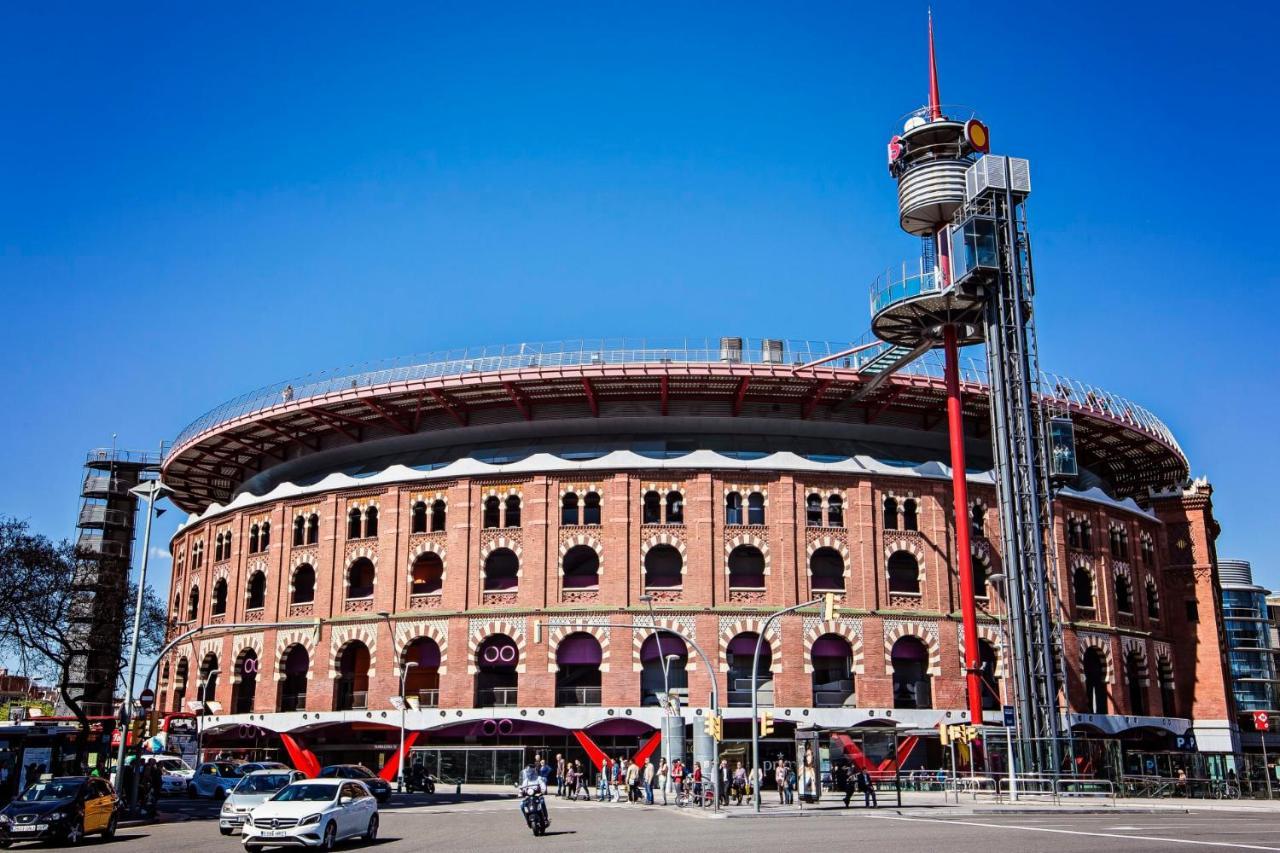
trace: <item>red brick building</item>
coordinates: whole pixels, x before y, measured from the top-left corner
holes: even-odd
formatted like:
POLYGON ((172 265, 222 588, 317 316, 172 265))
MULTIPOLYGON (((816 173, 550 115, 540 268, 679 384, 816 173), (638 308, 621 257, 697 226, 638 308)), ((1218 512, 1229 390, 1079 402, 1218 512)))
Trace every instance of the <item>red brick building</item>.
MULTIPOLYGON (((713 679, 729 722, 749 719, 751 654, 766 614, 834 591, 840 610, 829 622, 815 606, 783 618, 765 632, 758 699, 774 709, 781 730, 895 725, 918 733, 966 716, 942 380, 929 357, 852 402, 869 377, 857 360, 795 369, 827 348, 765 340, 759 347, 516 347, 442 356, 422 364, 273 386, 212 411, 183 432, 165 461, 164 478, 191 516, 173 539, 172 637, 199 628, 161 663, 158 706, 182 710, 209 686, 208 744, 219 749, 254 746, 322 760, 394 761, 400 716, 391 703, 406 679, 407 727, 418 747, 461 751, 501 776, 508 760, 478 750, 526 746, 579 753, 585 739, 609 751, 637 748, 660 726, 663 658, 675 654, 665 680, 694 716, 708 706, 713 679), (711 660, 667 634, 661 651, 649 629, 652 618, 691 639, 711 660)), ((1056 584, 1065 631, 1064 666, 1073 730, 1081 737, 1158 750, 1194 732, 1204 749, 1231 752, 1213 542, 1217 533, 1207 484, 1187 482, 1187 461, 1167 428, 1135 404, 1067 380, 1055 380, 1052 403, 1072 416, 1083 473, 1055 502, 1056 584)), ((964 386, 968 450, 975 578, 989 719, 1007 702, 1000 599, 986 577, 1001 571, 985 387, 975 369, 964 386)))

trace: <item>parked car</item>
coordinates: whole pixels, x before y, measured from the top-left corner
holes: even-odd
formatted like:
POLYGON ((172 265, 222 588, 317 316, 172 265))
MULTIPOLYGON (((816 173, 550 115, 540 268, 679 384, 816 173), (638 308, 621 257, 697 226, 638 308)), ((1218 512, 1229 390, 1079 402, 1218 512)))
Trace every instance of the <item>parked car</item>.
POLYGON ((229 835, 239 830, 247 820, 250 812, 290 783, 306 779, 305 774, 299 771, 283 768, 248 771, 231 790, 222 803, 219 820, 219 828, 222 835, 229 835))
POLYGON ((243 774, 242 762, 224 761, 214 761, 200 764, 191 779, 188 791, 192 798, 202 797, 219 799, 224 797, 239 781, 243 774))
POLYGON ((149 759, 159 765, 162 775, 161 794, 180 794, 186 792, 194 775, 194 769, 181 758, 176 756, 159 755, 149 759))
POLYGON ((367 841, 376 840, 379 824, 378 805, 370 790, 359 781, 337 778, 301 780, 288 785, 262 804, 253 809, 243 828, 243 844, 246 851, 257 851, 266 846, 283 845, 300 845, 332 850, 340 840, 361 836, 367 841))
POLYGON ((248 763, 241 765, 242 773, 246 774, 260 770, 287 770, 292 769, 286 764, 276 761, 258 761, 248 763))
POLYGON ((337 764, 325 767, 321 770, 319 778, 334 778, 353 779, 362 781, 380 803, 386 802, 392 794, 392 788, 390 784, 375 774, 368 768, 362 765, 354 764, 337 764))
POLYGON ((66 846, 76 845, 88 834, 100 834, 109 840, 116 834, 118 801, 113 788, 105 779, 77 776, 56 778, 31 784, 22 795, 0 811, 0 848, 8 848, 17 841, 53 841, 66 846))

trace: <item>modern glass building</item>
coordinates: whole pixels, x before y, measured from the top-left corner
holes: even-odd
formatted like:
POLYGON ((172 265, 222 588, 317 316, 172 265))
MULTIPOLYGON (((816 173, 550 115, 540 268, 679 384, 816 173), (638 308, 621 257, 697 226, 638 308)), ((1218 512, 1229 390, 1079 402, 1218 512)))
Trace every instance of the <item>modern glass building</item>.
MULTIPOLYGON (((1232 690, 1245 747, 1260 748, 1260 738, 1255 732, 1252 715, 1254 711, 1276 711, 1280 706, 1280 680, 1277 676, 1277 647, 1267 600, 1270 591, 1254 583, 1250 563, 1242 560, 1223 559, 1218 562, 1223 598, 1224 630, 1227 642, 1232 690)), ((1270 730, 1280 731, 1273 719, 1270 730)))

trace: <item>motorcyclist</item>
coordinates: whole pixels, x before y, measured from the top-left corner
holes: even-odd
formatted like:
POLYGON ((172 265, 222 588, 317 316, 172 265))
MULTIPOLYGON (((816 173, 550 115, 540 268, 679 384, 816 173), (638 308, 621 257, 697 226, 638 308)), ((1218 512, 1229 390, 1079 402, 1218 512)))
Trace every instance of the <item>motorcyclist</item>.
POLYGON ((541 795, 535 800, 541 810, 544 823, 549 824, 545 795, 547 790, 546 780, 540 776, 534 765, 531 763, 526 765, 522 773, 519 788, 522 798, 521 805, 523 810, 523 800, 536 792, 541 795))

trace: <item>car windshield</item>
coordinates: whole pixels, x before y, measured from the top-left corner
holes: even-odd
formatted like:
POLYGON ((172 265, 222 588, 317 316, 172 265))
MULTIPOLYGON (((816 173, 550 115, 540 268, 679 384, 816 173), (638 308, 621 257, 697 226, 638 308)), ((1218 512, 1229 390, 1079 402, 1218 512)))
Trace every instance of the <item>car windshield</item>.
POLYGON ((157 761, 162 771, 167 772, 180 771, 188 769, 182 761, 177 759, 157 761))
POLYGON ((21 797, 21 801, 47 801, 69 799, 77 795, 83 783, 79 781, 63 781, 55 780, 48 782, 41 782, 31 785, 21 797))
POLYGON ((234 789, 235 794, 259 794, 275 792, 288 785, 291 780, 290 774, 286 773, 275 774, 251 775, 243 777, 234 789))
POLYGON ((243 775, 243 768, 239 765, 227 763, 218 763, 212 766, 216 767, 218 774, 225 777, 237 777, 243 775))
POLYGON ((334 797, 337 786, 329 785, 300 783, 290 785, 284 788, 271 799, 275 801, 291 802, 296 801, 331 801, 334 797))
POLYGON ((372 777, 372 772, 363 766, 353 766, 349 768, 350 777, 363 779, 372 777))

